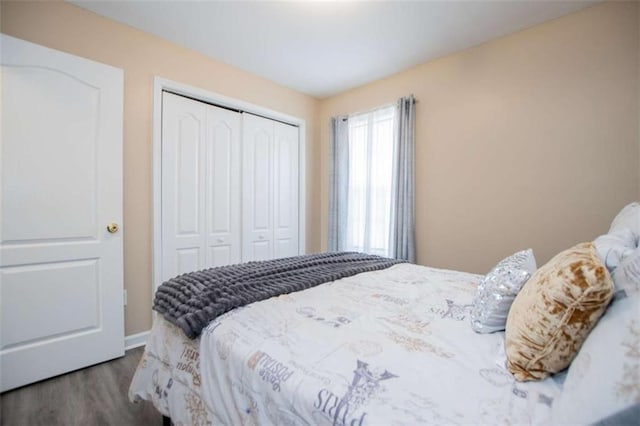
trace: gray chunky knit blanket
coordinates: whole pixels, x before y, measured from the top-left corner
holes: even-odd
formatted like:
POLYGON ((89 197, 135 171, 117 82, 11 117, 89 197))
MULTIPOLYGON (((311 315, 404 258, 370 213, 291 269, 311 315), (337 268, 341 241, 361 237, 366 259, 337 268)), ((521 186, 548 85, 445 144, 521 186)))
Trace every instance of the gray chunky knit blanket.
POLYGON ((354 252, 334 252, 307 255, 264 261, 256 261, 220 267, 184 274, 171 279, 161 285, 156 292, 153 309, 160 313, 170 322, 180 327, 189 338, 196 338, 209 323, 220 315, 238 307, 279 295, 307 289, 323 283, 365 272, 384 269, 402 261, 354 252))

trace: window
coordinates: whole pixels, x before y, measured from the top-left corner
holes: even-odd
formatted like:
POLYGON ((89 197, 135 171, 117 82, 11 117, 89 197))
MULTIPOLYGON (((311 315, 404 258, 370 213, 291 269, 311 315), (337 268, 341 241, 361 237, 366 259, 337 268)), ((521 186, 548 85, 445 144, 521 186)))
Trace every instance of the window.
POLYGON ((348 186, 348 205, 345 250, 365 252, 382 256, 389 256, 389 244, 391 205, 391 191, 393 167, 393 144, 395 107, 391 106, 367 113, 350 116, 348 121, 349 159, 348 186))
POLYGON ((368 113, 332 117, 329 153, 329 189, 327 235, 327 250, 332 251, 356 251, 415 262, 414 211, 414 148, 415 98, 411 96, 399 98, 395 106, 380 108, 368 113))

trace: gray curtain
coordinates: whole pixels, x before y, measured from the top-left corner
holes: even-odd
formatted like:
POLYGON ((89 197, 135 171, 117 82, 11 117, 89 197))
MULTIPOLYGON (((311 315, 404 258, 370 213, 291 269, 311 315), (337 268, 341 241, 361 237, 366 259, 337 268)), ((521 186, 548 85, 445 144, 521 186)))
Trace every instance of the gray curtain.
POLYGON ((348 132, 348 117, 344 116, 340 116, 331 118, 330 146, 329 195, 328 240, 327 245, 328 251, 339 251, 344 250, 347 225, 348 203, 349 150, 348 132))
POLYGON ((406 260, 415 264, 415 241, 414 228, 415 224, 414 203, 414 156, 415 134, 415 100, 412 96, 400 98, 397 102, 396 118, 394 129, 394 154, 391 207, 390 257, 406 260))

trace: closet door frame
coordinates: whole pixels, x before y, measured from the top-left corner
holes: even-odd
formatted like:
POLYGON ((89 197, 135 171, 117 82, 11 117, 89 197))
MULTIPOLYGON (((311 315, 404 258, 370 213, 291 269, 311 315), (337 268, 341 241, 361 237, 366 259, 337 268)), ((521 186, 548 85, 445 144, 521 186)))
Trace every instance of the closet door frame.
POLYGON ((299 134, 299 189, 299 219, 298 228, 299 254, 305 254, 306 216, 306 123, 304 119, 288 115, 283 113, 192 86, 156 76, 153 83, 153 124, 152 147, 153 151, 152 168, 152 212, 153 216, 152 247, 152 299, 156 290, 162 283, 162 228, 161 201, 162 123, 162 95, 165 91, 195 99, 207 103, 253 114, 297 126, 299 134))

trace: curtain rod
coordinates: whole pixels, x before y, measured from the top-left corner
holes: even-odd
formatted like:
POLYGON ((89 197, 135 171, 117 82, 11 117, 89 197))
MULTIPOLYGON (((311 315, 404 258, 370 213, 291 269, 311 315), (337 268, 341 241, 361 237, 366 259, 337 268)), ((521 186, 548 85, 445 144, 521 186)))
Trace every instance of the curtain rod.
MULTIPOLYGON (((350 116, 365 114, 373 112, 377 110, 387 108, 393 106, 395 106, 397 101, 396 101, 372 108, 365 110, 363 110, 348 114, 344 118, 343 116, 342 121, 346 121, 350 116)), ((418 99, 414 98, 413 102, 414 104, 418 103, 418 99)))

